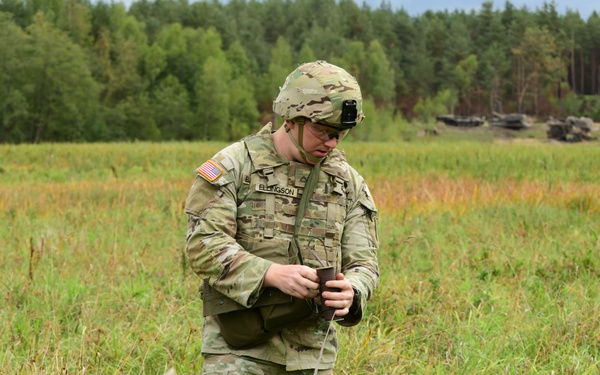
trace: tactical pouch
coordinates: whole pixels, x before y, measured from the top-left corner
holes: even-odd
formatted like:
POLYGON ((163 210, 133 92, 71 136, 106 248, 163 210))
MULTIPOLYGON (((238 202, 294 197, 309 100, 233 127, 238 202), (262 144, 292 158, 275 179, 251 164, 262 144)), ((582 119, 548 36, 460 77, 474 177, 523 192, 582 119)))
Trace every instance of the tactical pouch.
POLYGON ((263 306, 258 308, 264 321, 264 327, 267 332, 277 332, 289 327, 307 318, 313 314, 313 302, 309 300, 305 300, 293 297, 291 297, 291 302, 283 304, 263 306))
POLYGON ((313 311, 311 301, 304 300, 292 297, 275 288, 266 288, 252 308, 247 308, 214 289, 205 279, 204 283, 203 302, 204 317, 214 315, 216 321, 219 326, 221 335, 230 346, 237 349, 245 349, 266 342, 271 335, 283 329, 287 328, 312 315, 313 311))
POLYGON ((228 345, 236 349, 246 349, 267 341, 271 334, 263 329, 263 320, 258 310, 253 308, 251 309, 238 310, 220 314, 214 317, 220 329, 220 333, 228 345))

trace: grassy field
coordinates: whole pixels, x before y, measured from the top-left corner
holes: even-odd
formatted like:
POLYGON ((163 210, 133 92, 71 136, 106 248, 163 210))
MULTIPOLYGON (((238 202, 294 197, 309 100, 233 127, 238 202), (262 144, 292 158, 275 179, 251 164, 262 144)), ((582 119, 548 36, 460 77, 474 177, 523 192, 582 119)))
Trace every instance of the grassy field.
MULTIPOLYGON (((360 327, 340 328, 341 348, 336 374, 595 374, 600 371, 600 179, 598 172, 600 149, 598 142, 570 145, 541 142, 481 142, 432 138, 393 144, 343 144, 349 160, 366 177, 380 210, 380 247, 381 283, 360 327)), ((162 374, 173 367, 180 374, 200 373, 201 303, 197 295, 198 280, 182 259, 186 219, 182 207, 197 167, 225 144, 192 143, 0 146, 0 362, 1 374, 162 374)))

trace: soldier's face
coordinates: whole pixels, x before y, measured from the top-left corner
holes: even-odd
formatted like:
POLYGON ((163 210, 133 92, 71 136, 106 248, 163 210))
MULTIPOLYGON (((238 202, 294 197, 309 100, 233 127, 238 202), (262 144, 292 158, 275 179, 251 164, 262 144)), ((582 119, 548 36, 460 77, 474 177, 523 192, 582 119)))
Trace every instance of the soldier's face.
MULTIPOLYGON (((320 159, 326 157, 330 151, 336 148, 339 142, 338 138, 342 138, 345 134, 340 134, 336 137, 335 135, 329 139, 329 136, 325 135, 324 131, 332 132, 330 129, 324 129, 325 127, 318 124, 313 124, 308 118, 305 122, 303 132, 302 146, 306 152, 320 159)), ((300 128, 299 124, 295 124, 292 130, 296 139, 299 140, 298 133, 300 128)), ((296 161, 304 162, 300 154, 299 150, 295 149, 295 157, 296 161)))

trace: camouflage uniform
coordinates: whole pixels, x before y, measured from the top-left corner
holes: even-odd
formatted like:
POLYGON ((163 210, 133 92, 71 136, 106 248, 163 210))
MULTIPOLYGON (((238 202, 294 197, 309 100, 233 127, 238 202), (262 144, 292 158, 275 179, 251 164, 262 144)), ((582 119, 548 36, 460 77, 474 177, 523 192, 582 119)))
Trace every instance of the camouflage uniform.
MULTIPOLYGON (((243 357, 226 354, 227 355, 205 355, 203 363, 202 371, 204 375, 242 374, 253 374, 257 375, 289 373, 295 375, 314 375, 314 369, 305 370, 289 371, 285 371, 285 365, 281 365, 250 358, 243 357)), ((333 375, 333 369, 319 370, 317 375, 333 375)))
MULTIPOLYGON (((290 252, 300 197, 312 166, 288 160, 276 151, 271 135, 273 125, 267 124, 260 132, 231 145, 218 153, 198 169, 198 174, 187 198, 185 210, 189 217, 186 250, 191 267, 200 278, 235 302, 249 308, 256 302, 262 290, 263 279, 268 268, 274 262, 285 264, 299 264, 299 256, 290 252)), ((359 308, 337 323, 343 326, 355 325, 362 319, 362 312, 378 281, 376 208, 365 181, 346 161, 343 152, 335 149, 322 161, 319 180, 302 220, 298 236, 303 264, 313 268, 322 267, 317 258, 332 265, 348 279, 361 295, 359 308)), ((203 326, 202 351, 204 355, 231 355, 242 356, 285 366, 288 371, 312 369, 316 367, 329 322, 314 316, 271 336, 267 342, 244 350, 232 348, 224 341, 214 316, 206 316, 203 326)), ((337 354, 337 336, 333 328, 325 344, 319 369, 333 369, 337 354)))

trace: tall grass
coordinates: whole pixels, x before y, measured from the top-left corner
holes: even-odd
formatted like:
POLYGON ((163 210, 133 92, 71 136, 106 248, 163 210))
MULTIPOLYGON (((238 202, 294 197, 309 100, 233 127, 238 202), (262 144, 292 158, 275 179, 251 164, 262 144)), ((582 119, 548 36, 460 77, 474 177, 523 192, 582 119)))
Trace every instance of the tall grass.
MULTIPOLYGON (((464 141, 446 143, 433 141, 390 144, 344 144, 349 161, 365 176, 380 209, 380 247, 381 283, 360 326, 339 329, 341 350, 336 374, 594 374, 600 370, 599 282, 600 180, 596 172, 600 148, 588 145, 557 145, 482 144, 464 141)), ((0 299, 0 373, 15 374, 96 373, 161 374, 173 367, 181 374, 200 372, 201 303, 197 295, 198 281, 182 260, 186 217, 181 210, 196 167, 225 145, 205 143, 0 146, 0 299)))

